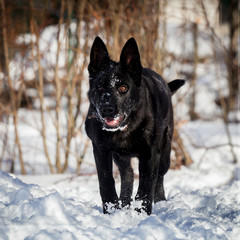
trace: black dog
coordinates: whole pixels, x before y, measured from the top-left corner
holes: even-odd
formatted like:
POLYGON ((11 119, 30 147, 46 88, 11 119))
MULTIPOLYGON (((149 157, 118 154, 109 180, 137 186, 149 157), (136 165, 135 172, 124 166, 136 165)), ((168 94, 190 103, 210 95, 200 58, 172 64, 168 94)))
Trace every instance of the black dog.
POLYGON ((134 38, 129 39, 122 50, 119 64, 110 59, 105 45, 99 37, 96 37, 91 50, 89 67, 90 89, 88 94, 90 102, 89 112, 86 121, 86 130, 87 134, 92 141, 100 188, 100 192, 103 204, 103 212, 108 213, 108 206, 119 208, 120 202, 122 207, 130 205, 132 199, 133 181, 133 171, 130 161, 131 157, 137 157, 139 160, 139 187, 137 192, 136 199, 142 201, 141 208, 137 209, 139 211, 145 211, 150 215, 152 210, 152 201, 157 202, 165 199, 163 183, 163 177, 170 165, 170 159, 171 143, 173 131, 173 115, 171 99, 171 95, 180 87, 184 84, 185 80, 175 80, 166 85, 162 77, 153 71, 142 67, 138 48, 134 38), (112 174, 112 163, 113 159, 119 169, 121 178, 121 189, 120 198, 118 198, 115 188, 115 183, 112 174))

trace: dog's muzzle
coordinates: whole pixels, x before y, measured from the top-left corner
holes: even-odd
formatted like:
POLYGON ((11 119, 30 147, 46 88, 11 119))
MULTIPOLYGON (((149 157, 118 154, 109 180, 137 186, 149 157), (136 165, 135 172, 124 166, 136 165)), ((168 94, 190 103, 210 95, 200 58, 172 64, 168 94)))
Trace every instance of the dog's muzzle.
POLYGON ((123 114, 117 113, 117 108, 109 104, 104 104, 99 106, 101 107, 97 108, 97 112, 98 116, 101 121, 103 125, 103 130, 110 131, 114 132, 119 130, 120 131, 126 131, 128 127, 126 123, 124 125, 125 115, 123 114))

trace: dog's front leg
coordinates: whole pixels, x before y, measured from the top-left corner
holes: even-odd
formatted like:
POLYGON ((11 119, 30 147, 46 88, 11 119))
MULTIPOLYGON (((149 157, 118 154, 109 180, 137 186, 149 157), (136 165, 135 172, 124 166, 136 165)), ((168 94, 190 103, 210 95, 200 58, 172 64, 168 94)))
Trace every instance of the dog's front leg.
POLYGON ((143 211, 147 212, 148 215, 150 215, 152 211, 152 205, 154 194, 158 173, 158 165, 155 156, 150 159, 139 159, 139 187, 137 192, 136 199, 138 201, 142 201, 142 207, 137 209, 136 210, 140 212, 143 210, 143 211))
POLYGON ((120 196, 121 206, 124 207, 129 207, 132 200, 133 184, 134 179, 134 175, 133 170, 131 164, 131 158, 129 157, 120 157, 119 155, 115 154, 114 156, 114 160, 119 170, 121 178, 121 189, 120 196))
POLYGON ((97 168, 98 178, 99 182, 100 194, 102 199, 103 207, 103 211, 106 215, 106 213, 110 213, 110 208, 118 208, 118 198, 115 187, 115 183, 112 172, 112 156, 111 152, 108 151, 103 149, 98 148, 94 143, 93 145, 94 155, 97 168))

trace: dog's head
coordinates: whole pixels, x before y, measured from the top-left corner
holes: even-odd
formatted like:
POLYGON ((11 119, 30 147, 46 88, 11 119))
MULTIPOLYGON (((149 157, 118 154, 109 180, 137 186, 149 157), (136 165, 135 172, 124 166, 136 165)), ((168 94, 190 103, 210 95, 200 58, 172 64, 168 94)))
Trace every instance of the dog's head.
POLYGON ((104 130, 113 131, 126 131, 132 111, 136 110, 140 97, 140 93, 139 89, 141 81, 142 68, 138 48, 134 38, 130 38, 126 43, 122 50, 120 57, 120 61, 118 63, 111 60, 106 47, 100 37, 96 37, 91 50, 90 57, 90 62, 88 67, 90 83, 90 89, 88 94, 91 104, 94 109, 94 117, 98 118, 102 122, 104 130))

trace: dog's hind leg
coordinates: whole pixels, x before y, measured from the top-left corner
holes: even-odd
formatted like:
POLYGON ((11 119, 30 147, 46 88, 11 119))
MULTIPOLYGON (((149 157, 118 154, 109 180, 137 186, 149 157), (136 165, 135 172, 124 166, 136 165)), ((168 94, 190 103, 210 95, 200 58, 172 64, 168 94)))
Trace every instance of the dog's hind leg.
POLYGON ((163 176, 160 176, 159 174, 158 178, 155 191, 154 199, 154 203, 161 201, 166 200, 165 195, 163 183, 163 176))
POLYGON ((166 137, 164 142, 165 142, 163 149, 162 147, 163 151, 160 160, 158 176, 157 182, 155 190, 154 199, 154 203, 164 200, 166 200, 165 195, 163 182, 165 173, 168 171, 170 163, 171 142, 171 139, 167 133, 165 136, 166 137))
POLYGON ((129 207, 131 203, 132 199, 133 185, 134 176, 133 171, 131 164, 131 158, 127 157, 122 157, 116 154, 116 155, 113 156, 115 162, 118 167, 120 173, 121 179, 121 183, 120 200, 123 208, 124 207, 129 207))
MULTIPOLYGON (((162 165, 161 162, 166 162, 164 163, 170 162, 170 153, 169 149, 165 149, 165 151, 161 157, 159 170, 158 177, 155 190, 154 197, 154 203, 164 200, 166 200, 165 196, 164 187, 163 183, 164 177, 163 177, 167 170, 166 171, 166 166, 163 167, 163 163, 162 165)), ((167 148, 169 148, 168 146, 167 148)), ((168 170, 168 167, 167 168, 168 170)))

